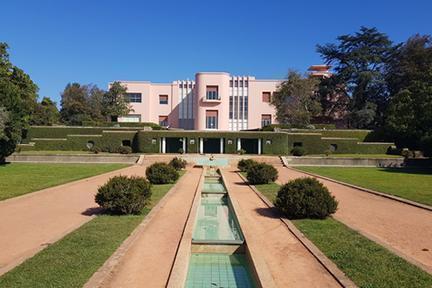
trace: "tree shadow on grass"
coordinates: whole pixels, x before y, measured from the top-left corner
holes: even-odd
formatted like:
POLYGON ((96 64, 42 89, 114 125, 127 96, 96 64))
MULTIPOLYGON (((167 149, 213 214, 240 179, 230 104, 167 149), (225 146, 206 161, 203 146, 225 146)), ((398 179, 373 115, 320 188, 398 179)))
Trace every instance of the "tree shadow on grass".
POLYGON ((414 167, 402 167, 400 168, 380 168, 380 171, 390 173, 406 174, 421 175, 432 175, 432 168, 422 167, 420 168, 419 166, 418 168, 414 167))
POLYGON ((92 208, 88 208, 80 214, 83 214, 81 215, 90 216, 103 214, 104 211, 103 208, 99 207, 90 207, 92 208))

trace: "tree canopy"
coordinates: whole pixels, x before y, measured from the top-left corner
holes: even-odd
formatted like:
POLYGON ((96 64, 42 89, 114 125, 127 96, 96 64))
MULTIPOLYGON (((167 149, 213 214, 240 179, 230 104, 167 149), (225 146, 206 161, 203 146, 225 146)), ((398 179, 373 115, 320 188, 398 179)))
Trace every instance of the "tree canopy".
POLYGON ((22 129, 27 126, 30 116, 36 104, 38 87, 36 85, 24 71, 11 63, 7 51, 8 47, 6 43, 0 43, 0 107, 2 122, 2 130, 0 133, 0 162, 14 151, 17 143, 21 140, 22 129))
POLYGON ((276 108, 276 116, 278 121, 283 124, 287 124, 296 127, 304 127, 310 124, 312 117, 317 116, 321 110, 321 106, 316 94, 318 83, 317 79, 309 77, 304 77, 296 71, 289 71, 287 78, 277 89, 272 98, 272 103, 276 108))
POLYGON ((427 141, 432 136, 432 38, 428 35, 423 36, 419 35, 415 35, 409 39, 395 51, 386 73, 391 98, 386 119, 386 129, 393 139, 401 146, 413 148, 418 148, 422 146, 422 141, 427 141))
POLYGON ((385 68, 395 48, 386 34, 381 33, 375 28, 361 27, 359 32, 349 35, 342 35, 337 38, 337 43, 326 44, 317 46, 317 51, 328 65, 333 65, 335 74, 331 84, 327 89, 340 91, 337 93, 346 93, 349 98, 349 123, 351 127, 358 128, 371 128, 382 124, 389 97, 384 74, 385 68), (345 89, 340 90, 341 85, 345 86, 345 89))
POLYGON ((111 85, 108 91, 103 95, 102 100, 102 114, 106 116, 109 121, 116 121, 117 117, 126 116, 132 110, 130 105, 128 101, 125 96, 127 89, 123 86, 122 86, 120 82, 115 82, 111 84, 111 85))

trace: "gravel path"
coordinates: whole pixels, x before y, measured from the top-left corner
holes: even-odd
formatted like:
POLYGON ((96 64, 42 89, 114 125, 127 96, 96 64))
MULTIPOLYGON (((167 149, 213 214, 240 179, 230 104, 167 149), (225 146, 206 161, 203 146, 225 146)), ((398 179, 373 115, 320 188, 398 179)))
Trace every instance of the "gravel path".
POLYGON ((126 168, 53 187, 6 200, 0 202, 0 276, 31 257, 44 248, 60 239, 83 224, 92 219, 94 212, 98 210, 94 198, 99 186, 104 184, 109 178, 115 175, 137 175, 144 176, 145 166, 132 166, 126 168))
MULTIPOLYGON (((319 179, 331 192, 335 196, 339 203, 338 209, 334 216, 334 218, 371 239, 377 242, 391 250, 395 253, 422 268, 432 274, 432 212, 393 200, 375 195, 353 188, 327 180, 319 179)), ((295 170, 283 167, 280 165, 275 167, 279 170, 279 182, 284 183, 290 180, 301 177, 308 177, 309 175, 295 170)))
POLYGON ((276 214, 272 210, 268 208, 249 186, 244 183, 244 182, 236 172, 236 169, 225 169, 224 174, 232 200, 237 202, 240 209, 239 219, 249 247, 257 257, 264 260, 270 272, 277 287, 342 287, 329 273, 298 240, 287 228, 276 214))

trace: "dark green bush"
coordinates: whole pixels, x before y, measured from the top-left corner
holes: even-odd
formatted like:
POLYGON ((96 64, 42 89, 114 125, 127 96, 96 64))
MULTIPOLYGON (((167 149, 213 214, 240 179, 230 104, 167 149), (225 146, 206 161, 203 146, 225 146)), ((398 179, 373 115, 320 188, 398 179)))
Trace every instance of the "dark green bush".
POLYGON ((185 168, 186 168, 187 163, 186 160, 183 159, 178 157, 174 157, 169 163, 169 165, 173 167, 176 170, 181 170, 185 168))
POLYGON ((99 154, 98 153, 102 152, 101 148, 97 146, 94 146, 89 150, 95 154, 99 154))
POLYGON ((96 203, 102 207, 107 213, 114 214, 139 214, 148 202, 148 201, 151 196, 151 185, 145 178, 132 176, 133 177, 121 176, 116 176, 109 179, 108 182, 99 188, 95 198, 96 203))
POLYGON ((176 169, 169 165, 165 163, 158 162, 149 166, 146 170, 146 176, 149 181, 153 184, 163 184, 172 183, 176 181, 179 177, 179 174, 176 169))
POLYGON ((304 148, 302 147, 296 146, 298 147, 295 147, 291 150, 291 154, 294 156, 302 156, 306 154, 306 152, 304 148))
POLYGON ((241 172, 248 172, 249 169, 253 166, 259 163, 252 159, 242 159, 238 162, 237 167, 241 172))
POLYGON ((124 154, 128 154, 132 153, 132 148, 129 146, 119 146, 117 149, 117 153, 124 154))
POLYGON ((314 178, 308 177, 292 180, 281 187, 275 200, 274 204, 286 214, 288 218, 292 219, 311 218, 323 219, 336 211, 338 203, 325 186, 314 178))
POLYGON ((252 165, 247 172, 247 180, 248 180, 250 184, 266 184, 270 182, 274 182, 278 177, 278 171, 271 165, 270 165, 263 163, 257 163, 256 165, 252 165))
POLYGON ((432 157, 432 136, 426 136, 421 139, 421 146, 424 156, 428 157, 432 157))
POLYGON ((240 155, 242 155, 246 153, 246 150, 242 149, 238 149, 240 150, 237 150, 237 153, 240 155))

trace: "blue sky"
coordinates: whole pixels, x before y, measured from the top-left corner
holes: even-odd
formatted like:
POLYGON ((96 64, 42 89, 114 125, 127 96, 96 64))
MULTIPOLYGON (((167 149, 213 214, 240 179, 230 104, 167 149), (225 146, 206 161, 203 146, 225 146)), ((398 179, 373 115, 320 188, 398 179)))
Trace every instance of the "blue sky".
POLYGON ((155 82, 168 82, 179 79, 192 79, 197 71, 227 71, 236 75, 253 75, 259 78, 284 78, 290 68, 305 71, 309 65, 323 62, 315 51, 315 45, 334 41, 338 35, 356 32, 361 25, 374 26, 386 33, 396 42, 401 42, 414 33, 432 34, 432 0, 392 1, 365 0, 359 1, 338 0, 318 1, 227 1, 223 0, 207 1, 127 1, 94 0, 80 1, 65 0, 49 1, 22 1, 5 1, 1 4, 0 31, 0 41, 9 43, 12 62, 26 71, 40 88, 40 96, 48 96, 58 102, 62 90, 68 82, 93 83, 105 89, 108 82, 115 80, 149 80, 155 82))

